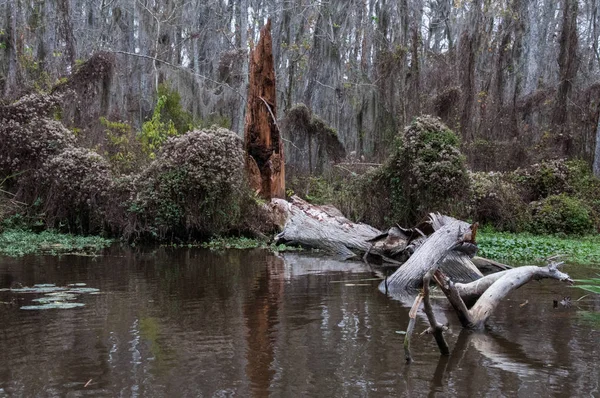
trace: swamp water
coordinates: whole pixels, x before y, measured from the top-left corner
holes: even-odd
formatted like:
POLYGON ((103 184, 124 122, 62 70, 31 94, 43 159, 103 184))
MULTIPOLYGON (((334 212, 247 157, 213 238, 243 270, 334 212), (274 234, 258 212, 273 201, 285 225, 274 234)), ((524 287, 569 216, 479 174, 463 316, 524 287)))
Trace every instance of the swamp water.
MULTIPOLYGON (((291 253, 278 257, 263 251, 230 251, 220 254, 198 249, 158 249, 152 252, 111 251, 100 257, 47 256, 0 259, 0 289, 49 283, 62 288, 74 283, 93 290, 94 294, 79 294, 73 301, 84 305, 69 309, 25 310, 20 307, 35 305, 44 294, 0 291, 0 397, 93 396, 121 397, 306 396, 330 397, 395 396, 534 396, 600 397, 600 325, 584 315, 600 311, 600 295, 590 295, 576 301, 587 293, 579 289, 566 287, 554 281, 533 282, 512 294, 495 312, 485 333, 464 332, 442 299, 433 300, 439 311, 447 316, 452 329, 446 334, 451 350, 451 357, 440 357, 432 336, 417 336, 425 327, 425 320, 420 316, 413 341, 414 364, 405 365, 402 332, 408 324, 408 307, 381 294, 369 268, 360 263, 341 262, 291 253), (572 305, 553 308, 553 301, 570 295, 572 305)), ((576 279, 600 274, 600 269, 569 266, 563 269, 576 279)))

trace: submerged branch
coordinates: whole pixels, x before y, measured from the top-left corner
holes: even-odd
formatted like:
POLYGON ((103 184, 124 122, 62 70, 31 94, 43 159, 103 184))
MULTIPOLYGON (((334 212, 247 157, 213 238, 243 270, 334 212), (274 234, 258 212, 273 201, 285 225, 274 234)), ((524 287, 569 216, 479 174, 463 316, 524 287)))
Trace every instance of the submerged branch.
POLYGON ((481 329, 503 298, 516 289, 533 280, 554 279, 571 284, 573 280, 565 273, 561 272, 557 268, 561 263, 553 263, 545 267, 531 266, 525 266, 501 272, 467 284, 454 284, 449 278, 439 271, 436 275, 436 280, 441 288, 456 311, 463 327, 473 329, 481 329), (468 309, 465 300, 470 302, 478 297, 472 307, 468 309))

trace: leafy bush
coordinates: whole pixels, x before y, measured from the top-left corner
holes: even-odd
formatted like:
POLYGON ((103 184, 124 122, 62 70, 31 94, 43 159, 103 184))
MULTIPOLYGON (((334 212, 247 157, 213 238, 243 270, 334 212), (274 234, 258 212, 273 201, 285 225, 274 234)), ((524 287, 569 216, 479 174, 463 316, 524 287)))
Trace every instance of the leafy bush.
POLYGON ((176 136, 178 133, 172 120, 164 118, 161 113, 167 101, 167 97, 163 95, 158 97, 156 105, 151 119, 143 124, 141 132, 138 135, 138 139, 142 147, 142 149, 151 159, 155 158, 157 152, 169 137, 176 136))
POLYGON ((569 196, 566 194, 552 195, 538 202, 532 202, 531 206, 532 216, 532 222, 529 228, 531 232, 546 234, 560 233, 571 234, 583 234, 593 232, 595 223, 592 217, 592 212, 589 206, 577 198, 569 196))
POLYGON ((96 232, 103 226, 103 215, 107 202, 112 179, 108 163, 101 156, 94 152, 83 148, 70 148, 49 159, 37 173, 37 179, 41 189, 40 193, 44 206, 44 212, 47 224, 58 227, 66 226, 81 233, 96 232))
POLYGON ((241 206, 245 195, 244 158, 241 139, 233 132, 219 128, 207 130, 193 131, 179 137, 171 138, 167 141, 157 159, 132 182, 134 188, 127 204, 128 212, 136 214, 137 232, 150 234, 156 237, 162 237, 168 232, 182 235, 194 231, 206 234, 224 232, 239 223, 241 216, 241 206))
POLYGON ((194 123, 192 115, 188 112, 184 110, 181 104, 181 95, 175 90, 171 89, 167 83, 161 83, 158 88, 158 94, 159 98, 163 98, 164 102, 159 110, 163 122, 167 123, 170 121, 177 132, 179 136, 193 129, 194 123))
POLYGON ((479 172, 475 173, 470 173, 471 197, 471 215, 474 220, 485 224, 489 224, 501 230, 520 231, 524 229, 529 220, 529 216, 527 204, 523 199, 518 189, 506 176, 506 174, 498 172, 479 172))
POLYGON ((397 221, 413 223, 431 211, 440 211, 453 213, 459 210, 457 204, 467 195, 469 182, 464 157, 459 150, 460 142, 455 133, 442 123, 440 119, 429 116, 423 116, 416 119, 397 140, 393 154, 384 166, 386 179, 390 182, 393 215, 397 221))
POLYGON ((551 195, 556 195, 565 192, 571 193, 573 190, 570 183, 570 169, 565 159, 556 159, 534 164, 526 168, 518 169, 514 172, 514 180, 522 189, 529 201, 542 199, 551 195))
POLYGON ((105 128, 104 133, 106 134, 107 142, 106 149, 104 153, 111 165, 112 170, 118 174, 133 172, 137 165, 139 156, 139 145, 135 139, 132 126, 128 123, 116 121, 111 121, 101 116, 100 122, 105 128))
POLYGON ((16 173, 25 172, 30 172, 39 168, 50 157, 59 153, 64 149, 74 144, 75 136, 59 122, 53 119, 51 114, 58 106, 61 97, 57 95, 46 95, 30 94, 9 105, 0 105, 0 177, 10 176, 16 173))

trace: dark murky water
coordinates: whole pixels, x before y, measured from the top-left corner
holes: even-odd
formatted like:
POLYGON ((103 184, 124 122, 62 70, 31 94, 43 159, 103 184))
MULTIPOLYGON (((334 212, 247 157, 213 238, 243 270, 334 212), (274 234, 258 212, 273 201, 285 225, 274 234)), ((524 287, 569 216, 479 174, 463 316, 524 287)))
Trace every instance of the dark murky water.
MULTIPOLYGON (((585 293, 550 281, 534 283, 519 290, 500 306, 491 320, 490 329, 482 333, 465 333, 442 300, 435 300, 452 325, 447 336, 452 356, 441 358, 431 336, 416 337, 412 346, 416 362, 407 367, 403 358, 403 336, 395 332, 406 329, 408 309, 402 303, 388 299, 376 289, 378 281, 335 282, 372 278, 370 271, 361 264, 344 263, 290 254, 279 258, 261 251, 247 252, 232 251, 222 255, 200 250, 158 250, 152 253, 121 253, 96 258, 72 256, 52 257, 0 258, 0 289, 16 281, 28 286, 38 283, 84 283, 101 291, 100 295, 83 295, 77 300, 86 306, 67 310, 25 311, 19 307, 30 304, 35 295, 0 292, 0 321, 0 396, 108 396, 112 397, 315 396, 323 397, 374 396, 533 396, 600 397, 600 333, 597 326, 584 320, 578 310, 600 310, 600 298, 589 296, 569 307, 553 308, 553 300, 568 296, 577 299, 585 293)), ((600 271, 573 266, 564 269, 575 277, 589 276, 600 271)), ((425 322, 420 318, 416 332, 424 330, 425 322)))

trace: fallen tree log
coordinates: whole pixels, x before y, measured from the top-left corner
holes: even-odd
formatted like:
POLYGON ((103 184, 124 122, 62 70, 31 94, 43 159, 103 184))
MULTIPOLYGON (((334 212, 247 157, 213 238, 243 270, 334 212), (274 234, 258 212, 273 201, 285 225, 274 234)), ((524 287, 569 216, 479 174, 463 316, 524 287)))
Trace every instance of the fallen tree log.
POLYGON ((272 199, 271 204, 274 211, 280 215, 282 230, 276 237, 276 243, 296 244, 307 247, 324 250, 332 253, 343 259, 351 258, 368 251, 372 245, 369 240, 381 234, 382 232, 366 224, 354 223, 347 219, 335 207, 314 206, 296 196, 291 196, 290 202, 279 199, 272 199))
MULTIPOLYGON (((404 270, 391 276, 388 280, 391 292, 403 293, 420 286, 429 261, 436 261, 436 257, 442 254, 439 247, 447 247, 448 243, 461 238, 466 242, 449 255, 441 268, 457 282, 470 282, 483 276, 471 259, 474 246, 469 244, 472 232, 469 224, 447 216, 432 213, 427 220, 412 228, 407 229, 395 226, 384 232, 365 224, 352 222, 333 206, 319 206, 313 205, 296 196, 292 196, 289 201, 281 199, 272 199, 270 204, 272 212, 282 232, 276 236, 275 243, 295 244, 328 252, 343 260, 360 256, 367 258, 377 258, 397 266, 401 265, 404 270), (424 245, 423 253, 431 253, 424 258, 407 261, 424 245), (435 237, 436 230, 447 228, 435 237)), ((504 265, 486 259, 478 258, 477 263, 488 272, 507 269, 504 265)), ((381 290, 386 292, 384 283, 381 290)))
POLYGON ((430 280, 435 280, 450 302, 464 328, 480 330, 502 300, 513 291, 532 280, 553 279, 569 283, 573 282, 567 274, 558 271, 559 263, 552 263, 545 267, 529 266, 514 268, 480 257, 474 257, 477 251, 476 241, 477 223, 471 224, 438 214, 430 214, 428 220, 411 229, 394 226, 385 233, 365 224, 354 223, 347 219, 335 208, 328 206, 314 206, 295 196, 289 201, 274 198, 270 203, 282 230, 277 236, 277 243, 293 243, 329 251, 344 259, 354 257, 360 254, 380 256, 384 260, 399 263, 396 259, 406 256, 407 260, 390 276, 380 283, 379 290, 405 302, 412 296, 414 301, 409 315, 410 319, 405 338, 405 357, 409 363, 412 359, 410 348, 411 336, 415 326, 417 312, 422 302, 430 327, 426 330, 434 336, 442 355, 448 355, 449 350, 443 336, 446 327, 437 321, 430 300, 430 280), (496 272, 486 276, 479 269, 496 272))
POLYGON ((433 214, 429 216, 437 230, 425 240, 410 258, 393 274, 380 284, 380 290, 393 295, 399 295, 414 294, 415 290, 422 286, 424 277, 434 264, 441 260, 440 268, 456 281, 468 282, 480 279, 483 275, 469 258, 477 251, 474 245, 474 238, 476 231, 477 225, 470 225, 465 222, 433 214))

